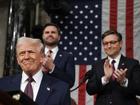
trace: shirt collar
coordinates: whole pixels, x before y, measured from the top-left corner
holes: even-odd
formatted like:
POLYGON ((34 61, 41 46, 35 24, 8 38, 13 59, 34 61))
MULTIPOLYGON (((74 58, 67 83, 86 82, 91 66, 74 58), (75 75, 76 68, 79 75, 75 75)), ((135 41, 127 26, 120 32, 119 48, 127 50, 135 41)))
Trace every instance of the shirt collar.
POLYGON ((58 46, 55 47, 51 49, 46 48, 48 47, 45 47, 45 53, 46 55, 49 50, 50 50, 54 53, 57 53, 58 51, 58 46))
POLYGON ((112 59, 112 58, 108 56, 109 61, 111 64, 112 60, 115 60, 117 64, 118 63, 119 63, 121 56, 121 54, 120 54, 114 59, 112 59))
POLYGON ((21 82, 23 83, 26 82, 27 78, 28 80, 28 76, 23 70, 22 74, 22 78, 21 82))
POLYGON ((33 79, 37 82, 41 81, 43 76, 43 74, 42 70, 39 70, 33 77, 33 79))
MULTIPOLYGON (((38 82, 42 80, 43 74, 42 70, 39 70, 35 75, 34 74, 32 78, 36 81, 34 82, 38 82)), ((27 78, 28 80, 28 76, 23 70, 22 74, 22 78, 21 82, 23 83, 26 82, 27 78)))

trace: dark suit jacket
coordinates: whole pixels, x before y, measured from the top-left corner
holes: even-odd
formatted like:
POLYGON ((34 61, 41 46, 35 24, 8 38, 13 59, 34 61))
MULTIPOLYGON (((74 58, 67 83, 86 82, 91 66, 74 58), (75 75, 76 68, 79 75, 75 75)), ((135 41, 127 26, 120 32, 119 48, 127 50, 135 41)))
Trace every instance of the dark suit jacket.
MULTIPOLYGON (((51 77, 48 75, 44 74, 43 77, 36 100, 36 104, 37 103, 40 105, 70 105, 70 95, 69 88, 68 84, 67 84, 64 82, 54 78, 55 77, 51 77)), ((5 77, 1 79, 0 80, 0 90, 7 91, 13 91, 20 90, 21 74, 17 74, 19 75, 5 77)))
POLYGON ((103 61, 98 62, 94 65, 93 66, 93 75, 91 79, 88 82, 86 87, 88 94, 93 95, 93 94, 97 94, 96 105, 111 105, 112 102, 112 105, 137 105, 136 100, 136 94, 140 94, 140 66, 138 61, 136 60, 127 58, 123 56, 121 56, 121 57, 118 68, 126 68, 128 69, 126 77, 127 77, 129 82, 128 83, 128 87, 124 87, 120 86, 120 84, 115 81, 112 81, 112 79, 109 83, 104 86, 103 86, 101 82, 101 78, 104 74, 103 66, 105 61, 105 59, 101 60, 103 61))
POLYGON ((62 80, 66 82, 70 85, 70 89, 74 84, 75 80, 75 67, 73 55, 67 52, 65 52, 61 50, 59 50, 56 56, 54 61, 55 65, 55 67, 53 73, 50 74, 50 75, 62 80))

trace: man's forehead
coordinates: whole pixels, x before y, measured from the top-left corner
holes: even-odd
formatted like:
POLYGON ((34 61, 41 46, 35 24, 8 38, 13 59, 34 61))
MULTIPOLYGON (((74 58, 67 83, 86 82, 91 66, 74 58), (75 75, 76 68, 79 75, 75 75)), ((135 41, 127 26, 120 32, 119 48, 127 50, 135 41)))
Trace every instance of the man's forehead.
POLYGON ((37 44, 30 42, 26 42, 19 44, 19 48, 22 47, 26 47, 24 46, 29 47, 37 47, 37 44))
POLYGON ((58 29, 54 26, 47 26, 44 31, 48 30, 47 31, 53 30, 57 30, 58 29))
POLYGON ((112 34, 108 35, 105 37, 103 38, 106 39, 114 39, 118 38, 115 34, 112 34))
POLYGON ((37 46, 33 44, 22 44, 17 48, 20 50, 33 50, 37 49, 37 46))

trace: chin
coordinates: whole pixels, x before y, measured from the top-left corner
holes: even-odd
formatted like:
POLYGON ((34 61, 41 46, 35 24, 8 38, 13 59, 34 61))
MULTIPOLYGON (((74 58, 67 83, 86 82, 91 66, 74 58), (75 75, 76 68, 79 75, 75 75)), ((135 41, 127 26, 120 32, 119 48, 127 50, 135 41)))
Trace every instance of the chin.
POLYGON ((109 56, 113 58, 115 56, 112 54, 106 54, 109 56))

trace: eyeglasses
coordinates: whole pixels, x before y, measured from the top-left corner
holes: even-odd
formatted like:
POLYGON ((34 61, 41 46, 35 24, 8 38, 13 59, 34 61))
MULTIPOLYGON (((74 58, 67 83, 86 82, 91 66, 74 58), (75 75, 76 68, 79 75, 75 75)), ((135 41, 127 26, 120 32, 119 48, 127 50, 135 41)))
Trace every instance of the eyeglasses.
POLYGON ((103 42, 103 45, 106 46, 109 44, 112 45, 116 44, 116 43, 120 41, 111 41, 109 42, 103 42))

